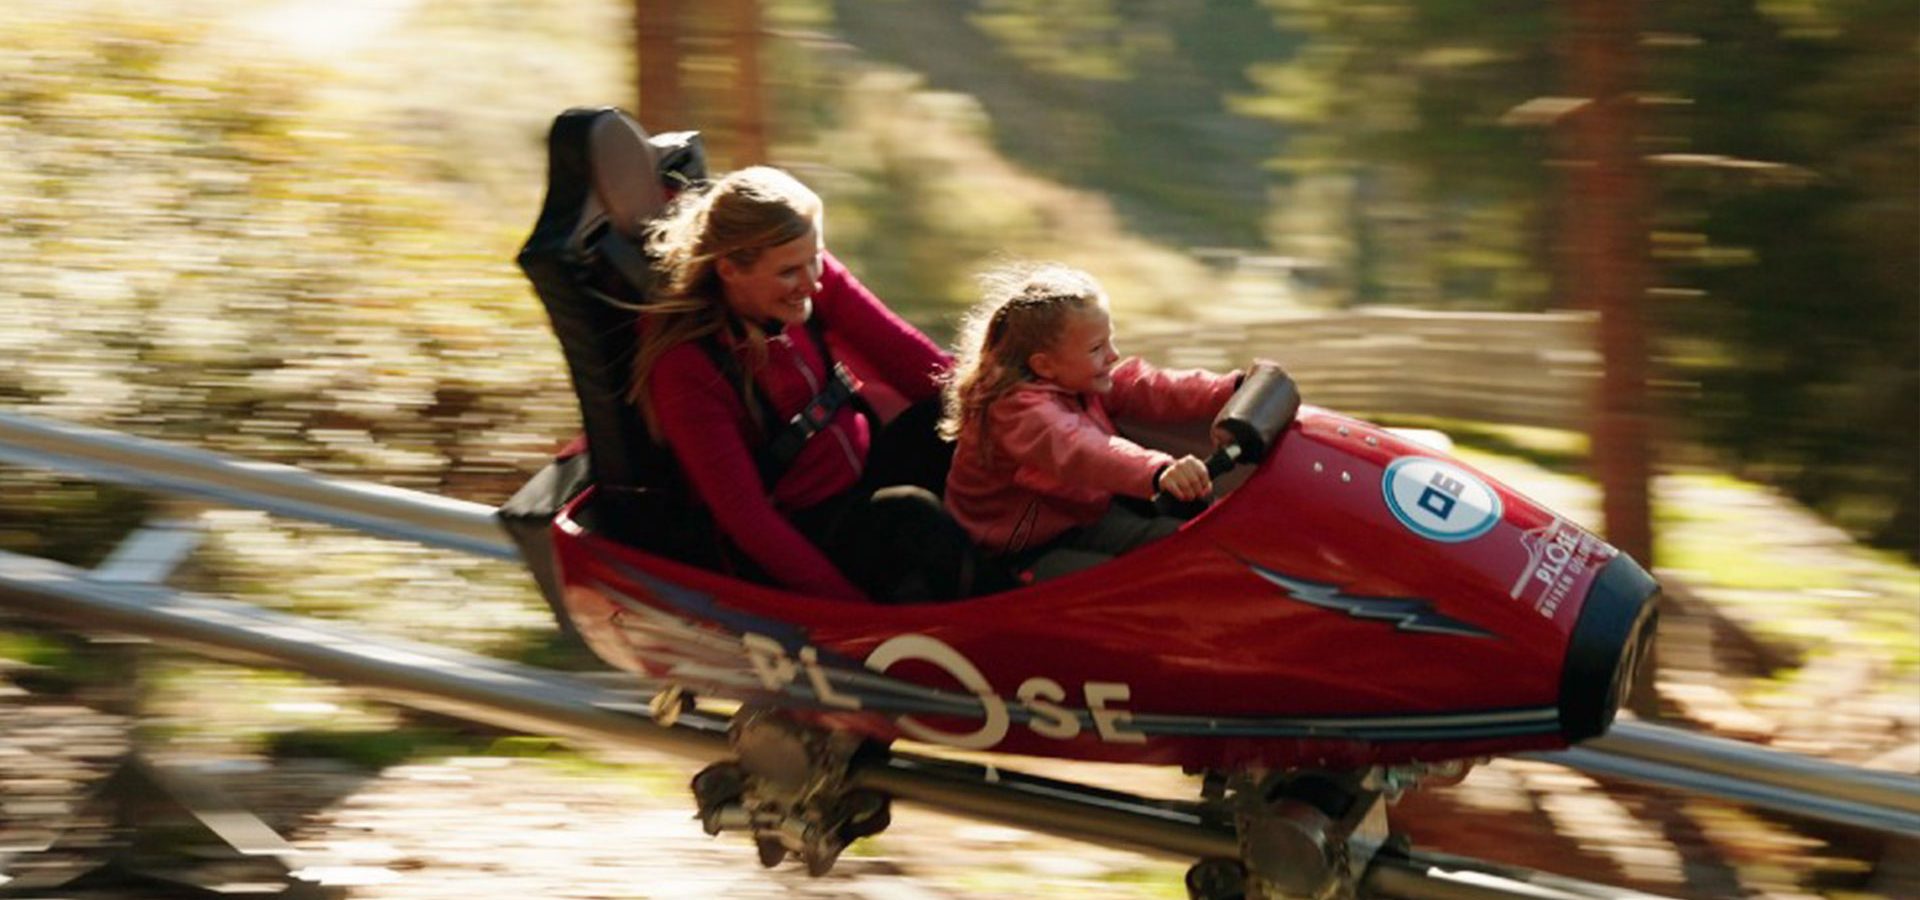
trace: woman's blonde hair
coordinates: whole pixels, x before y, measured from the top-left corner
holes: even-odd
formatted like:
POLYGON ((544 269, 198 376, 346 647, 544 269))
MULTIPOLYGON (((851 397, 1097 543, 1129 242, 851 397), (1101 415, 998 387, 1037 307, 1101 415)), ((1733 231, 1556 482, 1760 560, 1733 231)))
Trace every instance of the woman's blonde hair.
POLYGON ((739 387, 750 415, 758 423, 760 406, 750 397, 754 371, 765 359, 765 334, 759 323, 739 320, 728 307, 717 264, 724 258, 739 266, 751 266, 765 250, 808 235, 818 229, 824 206, 818 195, 786 172, 770 167, 756 166, 734 171, 702 188, 681 195, 647 231, 655 281, 639 311, 644 318, 633 363, 628 399, 638 405, 649 427, 657 433, 658 421, 646 388, 651 371, 665 352, 687 341, 705 340, 731 327, 750 346, 749 364, 739 387))
POLYGON ((1027 363, 1034 353, 1050 350, 1063 332, 1071 315, 1104 307, 1105 295, 1097 280, 1083 271, 1055 263, 1019 263, 999 267, 982 274, 983 299, 966 314, 961 323, 956 363, 945 379, 940 436, 955 441, 964 427, 977 428, 981 438, 978 445, 984 459, 990 456, 991 441, 986 440, 987 413, 993 403, 1024 381, 1035 378, 1027 363))

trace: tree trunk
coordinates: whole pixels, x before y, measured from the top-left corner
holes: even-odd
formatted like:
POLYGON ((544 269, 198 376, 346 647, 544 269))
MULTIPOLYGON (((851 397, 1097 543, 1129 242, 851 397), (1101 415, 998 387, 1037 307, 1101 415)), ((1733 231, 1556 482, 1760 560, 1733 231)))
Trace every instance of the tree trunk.
POLYGON ((681 75, 682 13, 680 0, 634 0, 633 18, 636 38, 638 102, 634 111, 639 122, 652 133, 694 128, 687 114, 685 96, 681 75))
POLYGON ((1593 451, 1603 490, 1606 532, 1612 544, 1650 566, 1653 562, 1647 485, 1650 477, 1646 339, 1642 310, 1648 279, 1645 203, 1646 182, 1636 142, 1637 124, 1633 78, 1638 0, 1572 0, 1571 72, 1574 91, 1591 101, 1573 116, 1569 246, 1570 284, 1576 304, 1600 312, 1599 340, 1604 369, 1593 434, 1593 451))
POLYGON ((763 30, 760 0, 733 0, 729 12, 730 32, 727 44, 733 61, 732 102, 728 104, 734 116, 735 145, 732 156, 736 167, 768 162, 769 154, 765 101, 765 90, 760 57, 763 41, 763 30))
MULTIPOLYGON (((1602 492, 1606 539, 1650 569, 1653 565, 1649 486, 1651 475, 1647 350, 1642 308, 1649 284, 1646 211, 1647 185, 1637 140, 1636 56, 1640 0, 1570 0, 1569 71, 1573 93, 1590 101, 1570 117, 1571 145, 1567 239, 1568 284, 1576 305, 1597 310, 1603 371, 1591 434, 1592 452, 1602 492)), ((1652 687, 1654 664, 1651 658, 1644 662, 1630 701, 1633 709, 1646 717, 1658 711, 1652 687)))

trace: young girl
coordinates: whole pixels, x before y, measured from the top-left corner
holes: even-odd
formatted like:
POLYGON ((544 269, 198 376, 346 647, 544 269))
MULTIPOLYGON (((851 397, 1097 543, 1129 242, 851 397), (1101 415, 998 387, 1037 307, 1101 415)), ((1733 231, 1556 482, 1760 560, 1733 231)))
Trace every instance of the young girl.
POLYGON ((1180 458, 1135 444, 1115 433, 1114 415, 1149 421, 1194 420, 1214 416, 1236 389, 1240 373, 1222 375, 1196 370, 1160 371, 1138 358, 1121 359, 1115 350, 1105 293, 1090 275, 1066 266, 1009 267, 987 274, 985 299, 969 313, 962 327, 961 356, 947 382, 941 435, 958 442, 945 493, 946 507, 983 549, 1042 580, 1090 566, 1174 532, 1182 520, 1138 512, 1113 502, 1116 496, 1147 498, 1162 490, 1180 500, 1197 499, 1213 489, 1203 461, 1190 455, 1180 458))

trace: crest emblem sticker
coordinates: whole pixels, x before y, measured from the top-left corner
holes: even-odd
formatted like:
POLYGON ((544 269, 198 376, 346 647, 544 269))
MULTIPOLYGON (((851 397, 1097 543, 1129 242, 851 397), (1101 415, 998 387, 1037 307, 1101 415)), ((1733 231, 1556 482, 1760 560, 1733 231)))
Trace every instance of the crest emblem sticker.
POLYGON ((1437 542, 1452 543, 1470 540, 1488 532, 1501 519, 1502 505, 1497 493, 1480 478, 1451 463, 1424 456, 1408 456, 1395 460, 1385 470, 1383 476, 1383 495, 1388 508, 1400 523, 1420 536, 1437 542))

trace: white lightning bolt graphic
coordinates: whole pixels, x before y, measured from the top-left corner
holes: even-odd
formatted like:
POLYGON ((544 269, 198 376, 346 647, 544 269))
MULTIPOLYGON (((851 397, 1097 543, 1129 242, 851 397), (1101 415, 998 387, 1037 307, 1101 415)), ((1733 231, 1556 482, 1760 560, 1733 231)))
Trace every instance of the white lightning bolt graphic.
POLYGON ((1396 622, 1397 630, 1475 637, 1496 637, 1493 633, 1464 622, 1433 612, 1430 601, 1418 598, 1395 598, 1352 596, 1344 594, 1338 586, 1292 577, 1242 559, 1256 574, 1286 591, 1290 597, 1321 608, 1343 612, 1353 617, 1396 622))

